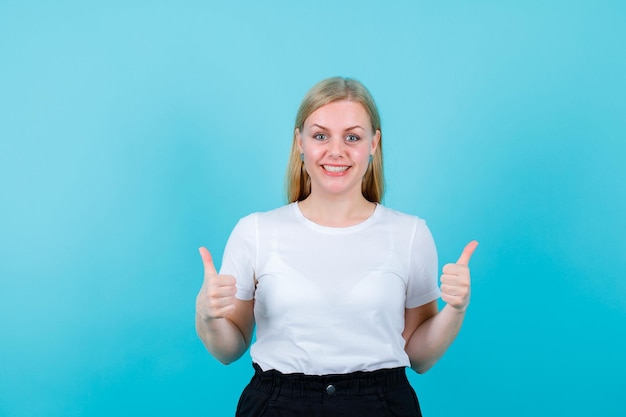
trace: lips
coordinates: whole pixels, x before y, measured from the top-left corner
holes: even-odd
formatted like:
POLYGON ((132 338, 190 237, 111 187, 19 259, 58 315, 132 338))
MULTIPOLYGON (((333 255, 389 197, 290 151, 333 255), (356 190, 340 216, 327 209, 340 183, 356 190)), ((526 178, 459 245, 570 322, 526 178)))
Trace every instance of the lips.
POLYGON ((339 166, 327 165, 323 165, 323 168, 327 171, 335 173, 338 173, 346 171, 349 167, 350 166, 339 166))

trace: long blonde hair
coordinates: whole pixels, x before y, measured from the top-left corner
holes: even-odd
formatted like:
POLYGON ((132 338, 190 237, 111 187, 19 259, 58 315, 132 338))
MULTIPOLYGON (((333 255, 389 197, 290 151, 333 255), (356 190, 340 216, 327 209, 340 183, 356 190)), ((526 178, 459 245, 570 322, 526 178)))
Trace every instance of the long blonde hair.
POLYGON ((340 77, 333 77, 321 81, 311 88, 304 97, 296 116, 293 141, 288 163, 286 178, 288 203, 304 200, 311 192, 310 177, 306 171, 300 153, 295 132, 296 127, 302 131, 305 120, 315 111, 321 107, 332 102, 345 100, 360 103, 369 115, 373 131, 380 131, 380 139, 372 159, 365 173, 362 183, 362 194, 368 201, 380 203, 383 197, 384 189, 382 135, 380 116, 376 105, 370 93, 364 85, 358 81, 353 79, 340 77))

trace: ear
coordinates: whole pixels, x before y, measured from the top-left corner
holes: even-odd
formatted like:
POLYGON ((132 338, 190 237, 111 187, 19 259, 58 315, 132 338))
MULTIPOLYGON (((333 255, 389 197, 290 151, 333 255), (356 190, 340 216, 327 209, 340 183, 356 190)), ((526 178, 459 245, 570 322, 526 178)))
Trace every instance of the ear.
POLYGON ((372 140, 371 154, 373 155, 375 152, 377 148, 381 138, 381 134, 380 130, 376 130, 376 132, 372 140))
POLYGON ((303 148, 302 139, 299 128, 296 128, 294 133, 297 145, 300 153, 303 153, 303 148))

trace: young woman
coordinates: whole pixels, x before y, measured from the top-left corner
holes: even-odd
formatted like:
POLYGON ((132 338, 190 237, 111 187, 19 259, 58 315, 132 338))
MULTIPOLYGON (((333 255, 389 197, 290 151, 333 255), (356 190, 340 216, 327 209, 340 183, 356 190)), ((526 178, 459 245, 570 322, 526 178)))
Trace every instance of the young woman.
POLYGON ((287 175, 289 204, 269 212, 252 214, 238 221, 225 248, 221 271, 217 272, 207 248, 199 248, 205 269, 204 282, 196 301, 196 329, 207 350, 225 365, 240 358, 250 346, 255 322, 257 327, 256 340, 250 351, 255 371, 237 406, 237 416, 421 416, 419 402, 404 373, 407 366, 421 373, 432 367, 454 340, 462 324, 470 295, 470 276, 468 262, 478 242, 472 241, 467 245, 456 263, 444 265, 440 288, 437 282, 437 256, 434 241, 423 219, 395 211, 380 204, 383 193, 382 133, 379 113, 369 91, 358 81, 337 77, 321 81, 307 93, 297 114, 287 175), (437 299, 441 297, 447 304, 438 312, 437 299))

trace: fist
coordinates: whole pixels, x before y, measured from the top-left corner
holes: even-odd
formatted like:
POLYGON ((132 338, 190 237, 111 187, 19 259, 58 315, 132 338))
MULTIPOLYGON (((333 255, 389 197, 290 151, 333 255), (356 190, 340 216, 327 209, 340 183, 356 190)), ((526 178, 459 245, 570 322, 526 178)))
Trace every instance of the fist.
POLYGON ((446 264, 443 268, 440 280, 441 284, 442 299, 450 306, 458 310, 464 311, 468 307, 470 296, 470 278, 469 261, 474 251, 478 245, 478 241, 470 241, 466 246, 456 263, 446 264))
POLYGON ((207 320, 221 318, 225 318, 235 310, 236 278, 230 275, 221 275, 217 273, 210 252, 202 246, 199 250, 202 260, 204 268, 204 279, 203 284, 196 298, 196 311, 203 320, 207 320))

